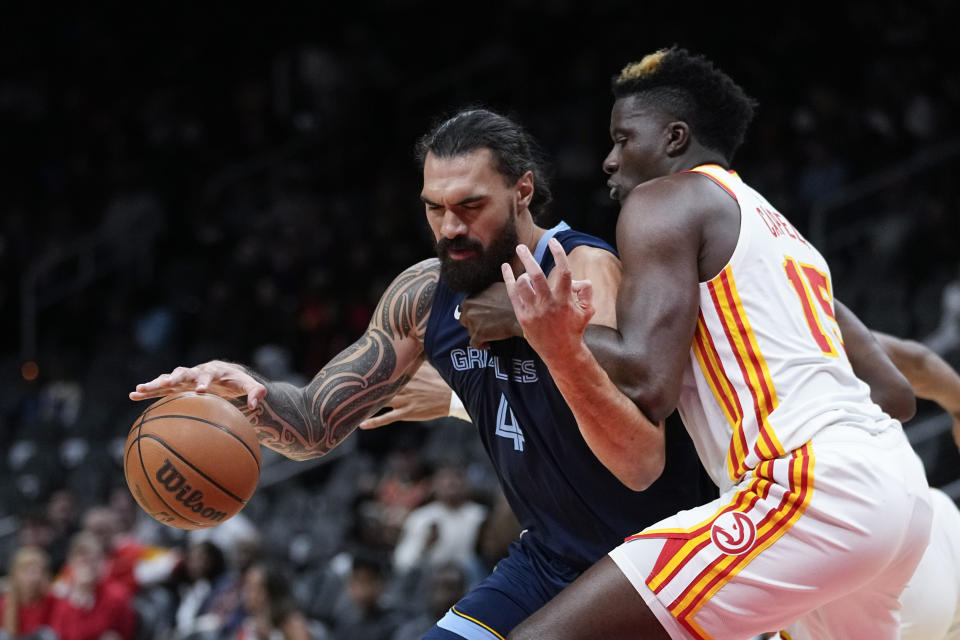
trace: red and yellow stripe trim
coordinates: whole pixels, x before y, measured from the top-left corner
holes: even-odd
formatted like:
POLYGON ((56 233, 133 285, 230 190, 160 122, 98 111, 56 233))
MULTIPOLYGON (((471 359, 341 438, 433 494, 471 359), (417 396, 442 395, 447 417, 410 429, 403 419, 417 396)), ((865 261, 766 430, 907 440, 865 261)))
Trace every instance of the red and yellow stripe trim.
MULTIPOLYGON (((777 394, 767 364, 760 350, 738 293, 732 271, 732 267, 728 266, 706 285, 728 342, 753 401, 753 407, 757 425, 754 453, 761 460, 778 458, 786 453, 769 422, 769 416, 778 405, 777 394)), ((745 462, 741 457, 728 462, 728 468, 738 470, 745 469, 745 462)), ((735 434, 735 438, 740 437, 745 442, 749 441, 741 427, 741 434, 735 434)), ((741 455, 739 450, 731 448, 731 455, 741 455)))
MULTIPOLYGON (((793 452, 788 464, 789 485, 778 505, 767 513, 756 525, 756 541, 750 551, 741 555, 720 555, 702 570, 686 589, 666 607, 671 613, 694 637, 708 640, 711 636, 694 621, 695 615, 718 590, 728 583, 759 554, 775 542, 795 524, 805 511, 812 497, 814 488, 814 457, 810 443, 793 452)), ((737 492, 729 503, 716 511, 712 516, 690 529, 666 529, 645 531, 629 538, 668 538, 661 555, 645 583, 657 594, 710 542, 712 525, 717 518, 728 511, 735 510, 746 513, 752 510, 759 500, 768 498, 773 479, 774 460, 766 460, 753 469, 753 478, 745 488, 737 492)))
POLYGON ((739 201, 737 196, 731 185, 732 179, 740 177, 735 171, 725 169, 721 166, 717 164, 704 164, 685 172, 695 172, 706 176, 714 181, 728 193, 735 201, 739 201))
POLYGON ((759 467, 755 472, 755 476, 747 487, 737 492, 731 501, 708 518, 690 529, 667 529, 647 530, 630 537, 626 540, 645 538, 671 538, 646 580, 646 584, 656 593, 669 583, 698 552, 710 543, 712 525, 719 516, 730 511, 748 512, 754 507, 757 501, 767 496, 772 480, 761 476, 759 467))
POLYGON ((693 345, 693 350, 705 379, 710 387, 731 428, 731 439, 727 460, 728 476, 735 480, 741 478, 748 470, 744 463, 748 446, 742 429, 743 411, 739 398, 723 366, 722 361, 707 327, 701 310, 699 314, 693 345))
POLYGON ((790 487, 777 507, 769 512, 757 525, 756 540, 753 548, 745 554, 736 556, 722 555, 706 567, 700 574, 668 607, 678 622, 697 638, 709 640, 710 636, 695 621, 695 615, 718 590, 728 583, 761 552, 769 547, 793 526, 805 511, 813 495, 814 483, 813 473, 814 457, 810 443, 794 452, 789 464, 790 487))

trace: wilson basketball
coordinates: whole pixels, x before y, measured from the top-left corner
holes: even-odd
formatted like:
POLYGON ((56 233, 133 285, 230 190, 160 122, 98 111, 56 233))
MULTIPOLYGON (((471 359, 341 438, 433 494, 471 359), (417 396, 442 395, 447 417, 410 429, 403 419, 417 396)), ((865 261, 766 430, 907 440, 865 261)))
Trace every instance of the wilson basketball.
POLYGON ((245 505, 256 489, 261 471, 260 447, 255 431, 241 411, 217 395, 186 392, 162 398, 145 409, 129 431, 124 456, 124 472, 127 485, 139 506, 158 521, 179 529, 202 529, 216 526, 237 514, 245 505))

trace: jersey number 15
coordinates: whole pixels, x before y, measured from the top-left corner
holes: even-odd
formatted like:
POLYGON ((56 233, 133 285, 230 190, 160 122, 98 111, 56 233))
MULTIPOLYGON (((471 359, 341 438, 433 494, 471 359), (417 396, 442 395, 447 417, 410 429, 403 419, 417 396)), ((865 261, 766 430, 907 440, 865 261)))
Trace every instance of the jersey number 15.
POLYGON ((790 256, 786 256, 783 264, 787 277, 799 298, 807 325, 820 350, 826 355, 832 357, 838 356, 838 352, 830 336, 825 330, 817 306, 821 309, 832 324, 831 329, 834 337, 842 347, 842 341, 838 330, 832 303, 832 296, 828 276, 812 265, 800 263, 790 256))

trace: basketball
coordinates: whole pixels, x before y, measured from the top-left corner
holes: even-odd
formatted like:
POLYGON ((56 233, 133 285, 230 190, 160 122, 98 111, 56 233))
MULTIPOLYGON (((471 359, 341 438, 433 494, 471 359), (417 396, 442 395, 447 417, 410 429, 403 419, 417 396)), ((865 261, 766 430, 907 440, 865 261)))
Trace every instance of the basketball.
POLYGON ((127 438, 123 463, 126 484, 139 506, 156 520, 174 528, 191 530, 213 527, 236 515, 245 505, 256 489, 261 471, 260 447, 255 431, 243 414, 227 400, 215 395, 184 392, 159 399, 144 410, 132 427, 127 438))

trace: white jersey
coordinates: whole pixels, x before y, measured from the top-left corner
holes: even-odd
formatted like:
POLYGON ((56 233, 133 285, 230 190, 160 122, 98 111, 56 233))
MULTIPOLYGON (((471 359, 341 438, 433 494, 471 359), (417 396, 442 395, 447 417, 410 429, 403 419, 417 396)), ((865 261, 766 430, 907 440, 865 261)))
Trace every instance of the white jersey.
POLYGON ((741 212, 740 232, 734 252, 721 273, 701 284, 699 317, 677 408, 713 481, 724 491, 763 461, 775 459, 801 447, 826 426, 842 423, 876 433, 889 426, 890 418, 871 400, 869 386, 854 375, 835 319, 829 266, 819 252, 765 199, 734 173, 712 164, 692 169, 713 179, 738 202, 741 212))
POLYGON ((714 165, 695 168, 725 188, 740 205, 740 230, 733 256, 717 276, 701 284, 699 317, 678 408, 705 466, 722 491, 717 499, 667 518, 630 537, 609 554, 674 640, 738 640, 785 628, 795 640, 853 639, 892 640, 900 635, 897 600, 920 561, 930 537, 930 494, 921 460, 911 448, 900 424, 870 400, 869 387, 852 373, 835 319, 829 270, 822 256, 763 198, 734 174, 714 165))

